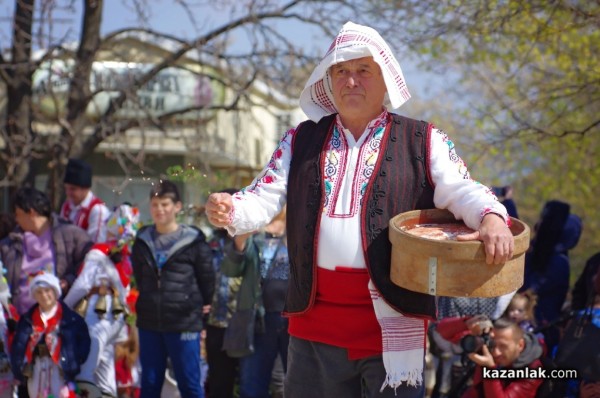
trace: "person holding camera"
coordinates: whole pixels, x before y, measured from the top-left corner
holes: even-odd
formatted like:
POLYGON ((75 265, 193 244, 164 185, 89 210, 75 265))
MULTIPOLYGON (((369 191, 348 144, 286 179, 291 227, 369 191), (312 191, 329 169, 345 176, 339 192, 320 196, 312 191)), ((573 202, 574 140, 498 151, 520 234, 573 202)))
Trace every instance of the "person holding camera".
POLYGON ((453 342, 460 342, 462 348, 468 354, 468 358, 476 364, 472 385, 463 393, 462 398, 534 398, 543 380, 542 378, 525 378, 509 377, 513 370, 529 368, 535 371, 527 374, 533 374, 543 367, 541 359, 543 352, 542 346, 533 334, 524 332, 518 324, 506 318, 500 318, 493 323, 483 315, 467 318, 447 318, 439 323, 437 329, 441 336, 453 342), (502 376, 502 372, 490 372, 490 370, 505 370, 506 378, 492 377, 496 375, 502 376), (486 379, 486 374, 493 375, 486 379))

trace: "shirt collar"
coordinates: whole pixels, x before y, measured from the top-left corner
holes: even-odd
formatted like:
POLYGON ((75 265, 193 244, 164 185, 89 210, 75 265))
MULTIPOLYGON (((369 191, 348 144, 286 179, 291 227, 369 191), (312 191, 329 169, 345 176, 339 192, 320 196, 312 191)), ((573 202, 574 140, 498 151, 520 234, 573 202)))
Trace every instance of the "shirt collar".
MULTIPOLYGON (((369 133, 376 129, 380 127, 385 127, 387 123, 388 119, 389 113, 386 109, 383 109, 382 113, 368 123, 362 136, 364 136, 366 131, 369 133)), ((339 131, 347 131, 347 130, 342 123, 339 113, 336 116, 336 126, 339 131)))
POLYGON ((87 194, 85 198, 83 200, 79 205, 76 205, 71 202, 71 205, 73 210, 77 210, 83 207, 84 208, 88 207, 90 204, 93 198, 93 195, 91 189, 87 194))

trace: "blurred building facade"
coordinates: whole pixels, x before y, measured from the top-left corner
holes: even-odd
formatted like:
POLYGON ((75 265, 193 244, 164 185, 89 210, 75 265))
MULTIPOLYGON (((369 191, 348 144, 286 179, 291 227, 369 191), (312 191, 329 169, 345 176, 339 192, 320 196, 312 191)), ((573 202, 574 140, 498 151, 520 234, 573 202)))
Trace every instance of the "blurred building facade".
MULTIPOLYGON (((306 118, 294 99, 289 99, 276 92, 260 81, 256 81, 246 89, 233 110, 225 109, 238 95, 233 88, 224 85, 217 67, 204 65, 200 56, 191 51, 189 57, 182 59, 174 66, 163 69, 148 83, 136 88, 131 100, 117 114, 118 124, 136 118, 146 122, 106 138, 86 160, 92 164, 94 170, 93 191, 111 206, 127 201, 139 205, 143 216, 147 216, 148 193, 153 183, 169 172, 177 176, 187 175, 180 181, 186 205, 201 205, 210 190, 222 184, 240 186, 249 183, 268 161, 283 133, 306 118), (167 114, 172 115, 166 122, 157 122, 167 114)), ((122 36, 100 52, 92 66, 91 89, 98 92, 86 112, 90 122, 90 135, 95 123, 122 89, 163 59, 165 55, 177 48, 177 44, 164 40, 159 42, 138 34, 122 36)), ((33 76, 34 103, 40 116, 34 121, 36 131, 51 136, 61 131, 56 119, 64 110, 66 95, 74 64, 67 58, 43 62, 33 76)), ((33 164, 36 175, 35 186, 45 190, 47 160, 40 159, 33 164)), ((5 108, 6 102, 1 94, 4 90, 0 86, 0 108, 5 108)))

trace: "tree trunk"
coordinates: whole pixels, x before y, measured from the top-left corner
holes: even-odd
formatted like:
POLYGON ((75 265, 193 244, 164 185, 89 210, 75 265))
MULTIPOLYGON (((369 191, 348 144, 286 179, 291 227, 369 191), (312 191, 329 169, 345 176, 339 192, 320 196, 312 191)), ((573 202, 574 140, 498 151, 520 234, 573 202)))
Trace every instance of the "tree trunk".
POLYGON ((85 111, 92 98, 89 85, 92 67, 95 57, 100 45, 100 31, 102 16, 103 0, 84 1, 85 6, 79 46, 76 56, 73 77, 70 83, 66 108, 66 117, 60 133, 60 138, 53 147, 51 164, 49 172, 48 186, 51 202, 54 208, 59 208, 64 196, 62 182, 66 164, 69 157, 78 158, 84 158, 90 154, 83 151, 83 145, 84 136, 83 131, 89 122, 85 111))
POLYGON ((6 163, 6 180, 11 192, 20 187, 27 180, 30 170, 30 161, 33 152, 34 134, 31 127, 32 108, 31 104, 32 98, 32 73, 34 69, 31 64, 31 46, 33 15, 35 0, 18 0, 16 3, 13 33, 13 45, 11 51, 12 58, 5 76, 7 92, 6 142, 6 146, 2 154, 6 163))

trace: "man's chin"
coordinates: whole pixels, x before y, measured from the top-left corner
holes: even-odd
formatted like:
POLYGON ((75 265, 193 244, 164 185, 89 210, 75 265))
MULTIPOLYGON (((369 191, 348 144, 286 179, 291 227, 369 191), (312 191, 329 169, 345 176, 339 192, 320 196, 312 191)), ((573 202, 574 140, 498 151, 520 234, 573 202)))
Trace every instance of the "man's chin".
POLYGON ((364 111, 365 108, 364 101, 359 101, 357 97, 355 101, 349 101, 345 102, 344 106, 340 108, 341 113, 350 113, 354 115, 359 114, 364 111))

